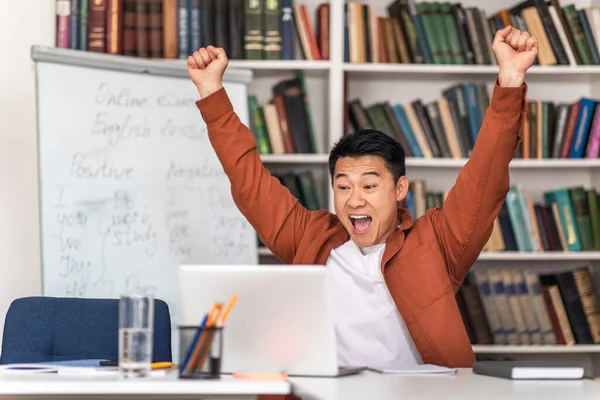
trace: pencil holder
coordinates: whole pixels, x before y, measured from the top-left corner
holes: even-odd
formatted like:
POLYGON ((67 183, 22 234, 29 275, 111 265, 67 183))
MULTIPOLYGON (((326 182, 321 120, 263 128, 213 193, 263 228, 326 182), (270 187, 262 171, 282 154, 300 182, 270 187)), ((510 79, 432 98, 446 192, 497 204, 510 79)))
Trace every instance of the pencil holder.
POLYGON ((222 342, 223 327, 186 326, 179 326, 180 348, 180 365, 179 378, 204 379, 219 379, 221 372, 221 363, 223 343, 222 342))

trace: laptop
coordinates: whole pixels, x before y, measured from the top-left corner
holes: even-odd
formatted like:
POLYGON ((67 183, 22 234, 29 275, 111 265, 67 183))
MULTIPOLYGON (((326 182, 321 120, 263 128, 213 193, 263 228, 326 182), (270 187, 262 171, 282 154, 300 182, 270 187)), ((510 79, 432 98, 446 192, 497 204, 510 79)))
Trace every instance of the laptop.
POLYGON ((363 366, 339 366, 337 360, 336 339, 332 315, 333 309, 327 269, 323 266, 219 265, 183 265, 179 267, 180 303, 180 325, 198 325, 216 300, 226 305, 232 295, 237 295, 238 299, 226 322, 223 334, 223 357, 221 361, 222 373, 285 373, 291 376, 310 376, 333 377, 355 374, 367 368, 363 366))

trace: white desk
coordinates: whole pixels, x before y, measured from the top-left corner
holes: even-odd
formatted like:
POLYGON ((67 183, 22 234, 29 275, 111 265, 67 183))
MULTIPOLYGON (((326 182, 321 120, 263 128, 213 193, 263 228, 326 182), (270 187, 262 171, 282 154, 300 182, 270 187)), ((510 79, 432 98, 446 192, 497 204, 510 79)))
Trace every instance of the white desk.
POLYGON ((305 400, 441 400, 450 399, 473 400, 531 400, 540 399, 547 400, 600 399, 600 382, 589 380, 567 381, 514 381, 472 374, 471 369, 459 369, 456 375, 404 376, 384 375, 370 372, 333 379, 307 378, 290 378, 294 393, 305 400))
POLYGON ((19 373, 0 373, 0 399, 46 399, 65 399, 69 397, 79 400, 90 399, 109 399, 113 400, 128 399, 174 399, 178 400, 191 399, 197 400, 214 399, 224 400, 229 399, 255 399, 257 395, 264 394, 285 395, 290 393, 290 384, 284 381, 276 382, 246 381, 235 380, 230 376, 224 376, 219 380, 210 381, 203 380, 178 379, 176 372, 162 377, 154 377, 138 380, 121 380, 117 377, 96 375, 62 375, 51 373, 19 373))
POLYGON ((467 369, 450 376, 404 376, 384 375, 368 372, 357 375, 338 378, 290 378, 291 387, 287 382, 234 381, 230 376, 223 376, 220 381, 204 381, 178 380, 175 374, 143 380, 120 380, 114 377, 90 376, 68 376, 52 374, 0 374, 0 400, 11 399, 43 399, 47 400, 72 398, 80 400, 101 399, 119 400, 142 399, 181 400, 196 399, 251 399, 260 394, 286 395, 292 390, 304 400, 442 400, 446 399, 477 400, 529 400, 533 399, 554 400, 593 400, 600 400, 600 382, 588 380, 568 381, 513 381, 476 375, 467 369))

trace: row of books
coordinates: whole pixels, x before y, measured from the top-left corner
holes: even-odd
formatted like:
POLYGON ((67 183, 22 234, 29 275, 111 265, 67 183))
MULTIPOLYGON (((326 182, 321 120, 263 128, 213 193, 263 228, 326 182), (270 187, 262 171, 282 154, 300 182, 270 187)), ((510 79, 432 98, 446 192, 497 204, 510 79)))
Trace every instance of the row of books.
MULTIPOLYGON (((445 88, 437 99, 426 102, 419 97, 407 104, 392 104, 388 101, 382 101, 364 106, 359 98, 349 100, 346 105, 346 133, 368 127, 380 130, 399 140, 403 146, 408 157, 427 158, 468 158, 476 140, 490 101, 490 95, 486 83, 465 82, 445 88)), ((527 117, 522 126, 522 138, 514 157, 522 159, 583 158, 598 158, 600 154, 600 117, 598 100, 587 97, 583 97, 573 102, 556 102, 526 98, 527 117)))
POLYGON ((375 128, 397 139, 402 144, 407 157, 438 158, 467 158, 473 147, 482 124, 485 113, 490 101, 487 85, 483 83, 466 82, 459 84, 455 84, 444 89, 440 97, 426 103, 420 98, 416 98, 408 104, 392 104, 388 101, 382 101, 364 106, 360 98, 349 99, 346 104, 346 133, 366 128, 375 128))
POLYGON ((585 158, 598 158, 600 154, 600 114, 598 110, 599 103, 595 98, 583 97, 574 102, 556 102, 532 99, 527 99, 527 117, 523 124, 522 139, 514 158, 533 159, 570 158, 576 159, 585 158))
POLYGON ((599 210, 600 198, 595 188, 587 189, 581 186, 573 186, 544 191, 544 201, 534 202, 531 196, 526 194, 521 187, 511 187, 504 204, 496 220, 492 235, 486 246, 486 250, 493 251, 519 251, 523 252, 532 251, 600 251, 600 214, 599 210))
POLYGON ((528 32, 538 39, 539 49, 536 65, 583 65, 600 64, 598 49, 600 45, 600 9, 596 7, 577 8, 572 4, 561 6, 559 0, 525 0, 490 14, 477 7, 464 5, 460 2, 436 2, 409 0, 395 0, 386 7, 387 16, 377 16, 374 6, 364 2, 350 1, 345 4, 345 24, 344 33, 345 41, 344 58, 346 62, 449 64, 497 65, 497 61, 492 50, 493 39, 497 31, 509 25, 528 32))
MULTIPOLYGON (((520 184, 511 187, 498 216, 495 221, 493 230, 484 250, 493 252, 504 251, 536 252, 559 251, 600 251, 600 195, 595 188, 585 188, 581 186, 558 188, 544 192, 544 202, 534 202, 531 196, 526 194, 520 184)), ((425 179, 410 180, 408 193, 399 205, 409 210, 415 219, 421 217, 430 208, 442 208, 448 193, 428 189, 425 179)))
POLYGON ((249 126, 256 140, 259 153, 264 154, 317 153, 315 137, 311 114, 305 87, 305 71, 297 71, 295 78, 283 80, 275 84, 272 88, 272 96, 266 104, 260 104, 255 94, 248 94, 248 103, 250 119, 249 126))
POLYGON ((329 58, 329 3, 319 4, 316 13, 316 30, 312 25, 305 4, 294 5, 292 0, 273 1, 259 0, 56 0, 56 47, 147 58, 186 58, 199 48, 211 45, 224 48, 229 59, 294 59, 296 42, 300 43, 300 49, 305 59, 318 60, 329 58))
POLYGON ((576 268, 554 272, 539 272, 529 269, 524 270, 503 268, 477 269, 469 273, 457 293, 456 298, 471 344, 526 345, 553 345, 596 344, 600 343, 600 304, 593 280, 593 276, 588 266, 581 266, 576 268))

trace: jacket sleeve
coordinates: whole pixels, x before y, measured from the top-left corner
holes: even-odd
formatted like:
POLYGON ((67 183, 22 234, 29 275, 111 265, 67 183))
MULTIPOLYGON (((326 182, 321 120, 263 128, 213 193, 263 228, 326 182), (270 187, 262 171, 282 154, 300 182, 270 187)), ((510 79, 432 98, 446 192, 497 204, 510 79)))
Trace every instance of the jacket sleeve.
POLYGON ((526 109, 525 99, 527 90, 526 83, 518 88, 501 88, 496 80, 491 100, 469 160, 461 170, 441 209, 428 210, 427 215, 432 221, 437 238, 443 251, 452 285, 456 291, 469 270, 478 257, 492 233, 493 224, 504 202, 510 187, 509 164, 521 139, 520 132, 526 109))
POLYGON ((248 127, 243 124, 235 112, 225 89, 222 89, 196 102, 203 119, 207 126, 209 140, 230 182, 233 200, 240 211, 257 232, 262 242, 278 257, 286 263, 291 263, 306 226, 313 212, 303 207, 284 185, 266 169, 262 163, 254 137, 248 127))

